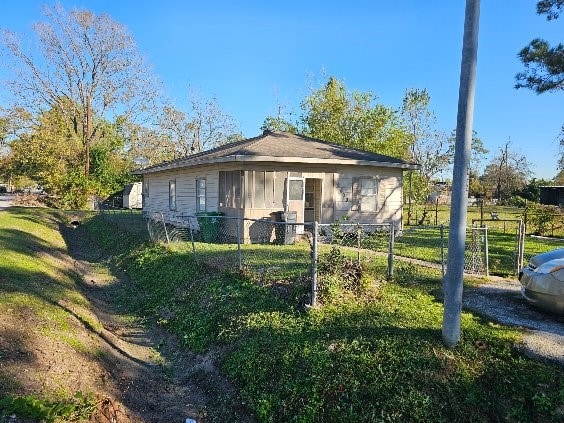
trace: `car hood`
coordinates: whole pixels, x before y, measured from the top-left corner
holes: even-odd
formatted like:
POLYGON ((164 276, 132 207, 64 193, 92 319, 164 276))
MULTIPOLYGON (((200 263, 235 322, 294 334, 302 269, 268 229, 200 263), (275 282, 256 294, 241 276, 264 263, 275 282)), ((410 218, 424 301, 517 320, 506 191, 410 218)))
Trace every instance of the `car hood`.
POLYGON ((560 274, 564 268, 564 258, 559 258, 561 259, 556 259, 548 261, 542 264, 534 270, 535 273, 544 274, 553 273, 560 274))
POLYGON ((538 267, 545 263, 555 259, 564 259, 564 248, 559 248, 561 249, 557 249, 541 254, 537 255, 533 257, 529 260, 530 265, 534 268, 538 267))

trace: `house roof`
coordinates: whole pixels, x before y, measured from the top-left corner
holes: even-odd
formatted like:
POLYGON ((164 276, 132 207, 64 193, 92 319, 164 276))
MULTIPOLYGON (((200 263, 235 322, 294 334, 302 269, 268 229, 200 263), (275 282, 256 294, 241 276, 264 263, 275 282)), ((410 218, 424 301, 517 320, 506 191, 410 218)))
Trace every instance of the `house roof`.
POLYGON ((224 145, 204 152, 165 162, 134 171, 135 174, 146 174, 175 169, 192 167, 207 164, 235 162, 268 162, 318 164, 349 164, 382 167, 389 167, 405 169, 418 169, 419 165, 388 156, 347 147, 300 135, 284 132, 275 132, 265 131, 262 135, 224 145))

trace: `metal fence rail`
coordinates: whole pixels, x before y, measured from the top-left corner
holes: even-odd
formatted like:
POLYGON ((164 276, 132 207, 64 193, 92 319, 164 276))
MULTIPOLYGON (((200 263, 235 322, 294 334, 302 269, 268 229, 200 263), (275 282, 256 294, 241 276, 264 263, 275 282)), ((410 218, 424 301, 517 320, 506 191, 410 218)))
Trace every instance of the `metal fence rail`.
POLYGON ((388 255, 387 277, 393 277, 393 225, 387 224, 369 225, 349 223, 322 225, 315 222, 285 222, 268 219, 254 219, 212 215, 188 215, 184 214, 168 215, 158 212, 147 215, 147 228, 151 240, 161 242, 184 244, 182 248, 190 252, 195 260, 200 261, 213 268, 243 272, 262 284, 275 284, 280 285, 296 283, 309 287, 309 303, 315 305, 317 297, 319 276, 318 264, 333 245, 339 245, 360 261, 376 251, 381 251, 388 255))
MULTIPOLYGON (((310 303, 315 303, 319 285, 323 280, 323 270, 332 248, 337 246, 342 253, 364 264, 374 260, 374 255, 387 256, 387 267, 382 277, 391 278, 394 274, 394 262, 404 260, 441 270, 445 274, 449 229, 441 225, 408 227, 399 232, 392 224, 362 224, 345 221, 328 224, 277 221, 269 219, 254 219, 212 215, 194 215, 155 212, 150 214, 135 210, 123 209, 101 204, 98 209, 104 218, 129 231, 142 232, 152 240, 174 244, 174 248, 182 249, 196 260, 207 264, 210 269, 232 270, 246 274, 262 284, 275 285, 281 289, 286 286, 299 284, 307 289, 310 303)), ((487 226, 467 228, 464 273, 488 275, 493 267, 494 271, 514 272, 522 265, 524 229, 518 223, 516 227, 522 229, 515 234, 495 232, 487 226), (515 238, 515 251, 508 253, 506 244, 515 238)))

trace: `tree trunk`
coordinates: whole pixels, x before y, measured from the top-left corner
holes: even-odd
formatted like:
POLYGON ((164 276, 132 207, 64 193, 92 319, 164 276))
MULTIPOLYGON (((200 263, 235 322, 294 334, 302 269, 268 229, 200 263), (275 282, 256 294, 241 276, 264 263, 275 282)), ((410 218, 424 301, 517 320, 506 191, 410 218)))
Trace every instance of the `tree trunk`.
POLYGON ((85 176, 88 180, 90 172, 90 151, 92 134, 91 123, 91 101, 89 98, 86 107, 85 125, 84 134, 85 160, 85 176))
POLYGON ((442 335, 443 342, 449 347, 455 346, 460 341, 460 328, 462 301, 465 244, 468 194, 468 173, 471 150, 473 115, 478 39, 480 0, 467 0, 466 5, 460 81, 453 176, 452 204, 450 214, 450 222, 447 265, 447 271, 443 279, 444 307, 442 335))

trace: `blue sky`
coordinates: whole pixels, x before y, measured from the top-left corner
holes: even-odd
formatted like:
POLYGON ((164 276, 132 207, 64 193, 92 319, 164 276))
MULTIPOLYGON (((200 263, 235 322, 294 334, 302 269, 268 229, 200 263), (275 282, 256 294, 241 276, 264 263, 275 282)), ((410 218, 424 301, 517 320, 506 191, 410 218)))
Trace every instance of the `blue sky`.
MULTIPOLYGON (((86 8, 97 13, 106 13, 129 28, 143 53, 163 82, 169 96, 181 107, 186 104, 189 85, 206 97, 216 96, 223 109, 235 117, 245 136, 256 136, 265 116, 275 114, 278 103, 299 116, 299 103, 304 97, 312 80, 319 81, 322 73, 342 79, 350 90, 373 91, 384 105, 399 108, 406 88, 427 88, 440 128, 449 131, 455 128, 465 0, 460 0, 300 1, 218 1, 211 0, 171 1, 63 0, 64 7, 86 8)), ((533 38, 542 37, 554 43, 564 41, 564 18, 550 23, 535 13, 536 0, 482 0, 474 127, 492 154, 510 138, 514 149, 527 156, 537 177, 552 178, 557 174, 558 134, 564 121, 563 93, 535 94, 527 90, 514 90, 514 75, 522 69, 516 53, 533 38)), ((2 2, 0 9, 0 27, 30 34, 32 23, 42 19, 40 7, 45 1, 21 0, 17 2, 2 2)))

